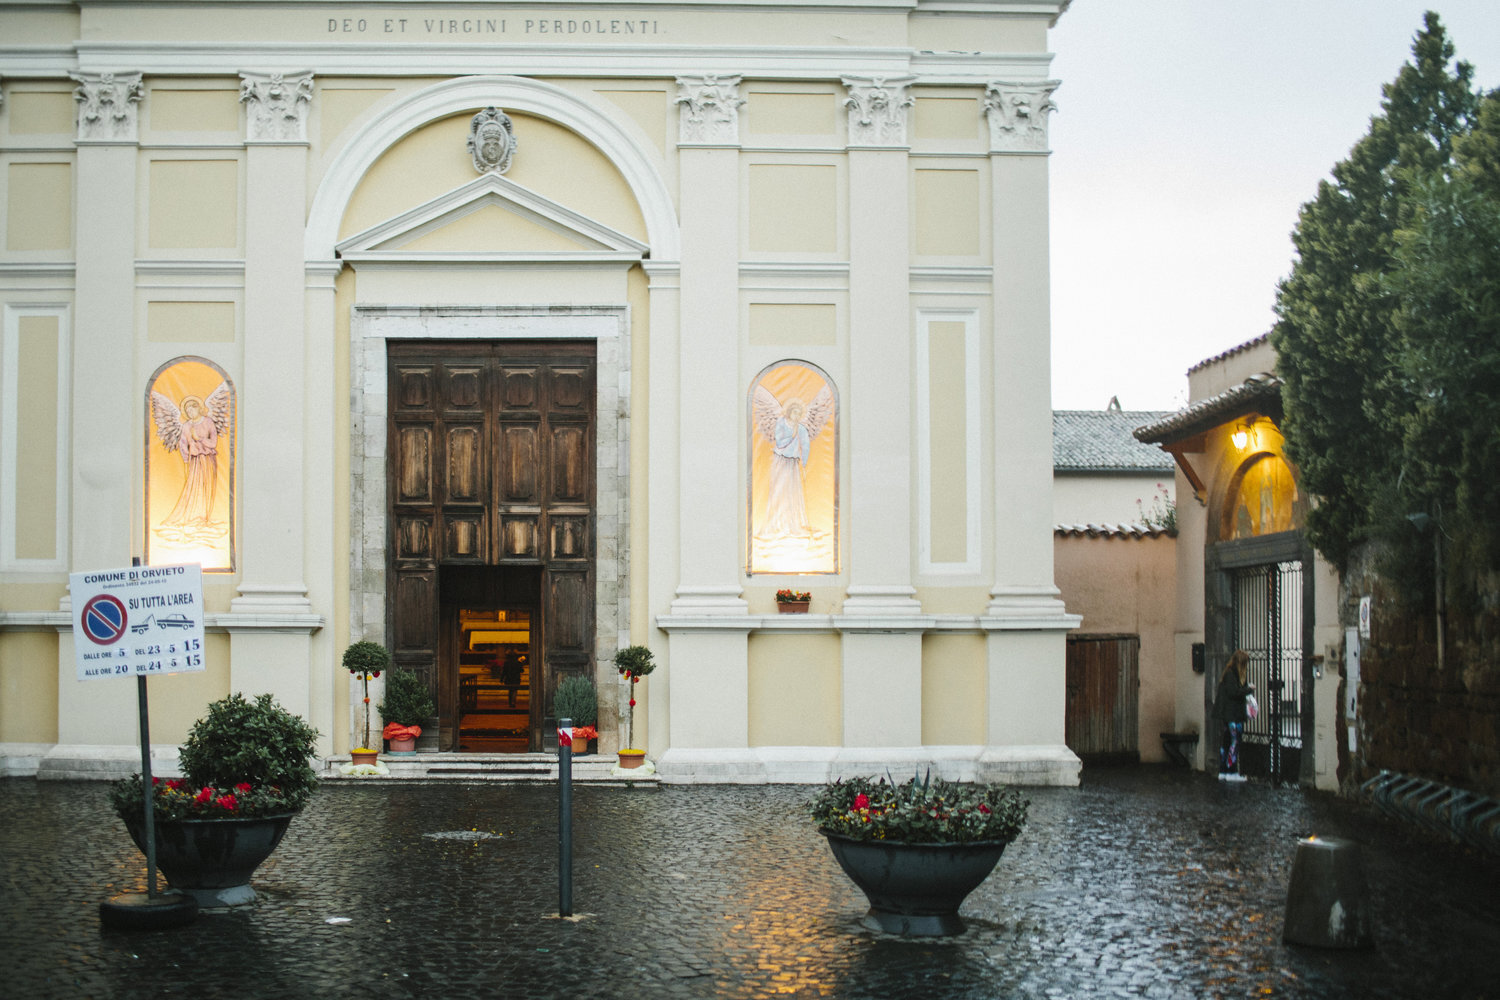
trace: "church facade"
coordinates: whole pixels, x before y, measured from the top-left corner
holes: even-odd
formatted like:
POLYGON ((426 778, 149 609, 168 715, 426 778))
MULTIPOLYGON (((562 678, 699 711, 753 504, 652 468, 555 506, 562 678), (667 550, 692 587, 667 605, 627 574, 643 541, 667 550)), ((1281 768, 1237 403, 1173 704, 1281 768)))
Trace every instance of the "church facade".
POLYGON ((69 571, 190 563, 203 566, 207 670, 151 679, 153 742, 175 744, 212 699, 267 691, 318 728, 329 758, 365 742, 362 689, 340 665, 346 645, 375 639, 427 684, 439 705, 418 752, 538 752, 550 745, 558 683, 588 677, 599 693, 599 749, 646 748, 664 781, 799 781, 915 763, 960 776, 1072 785, 1079 765, 1063 740, 1065 609, 1053 582, 1048 303, 1049 30, 1068 0, 596 3, 87 0, 0 8, 0 751, 11 774, 128 766, 138 730, 130 684, 77 682, 69 571), (658 669, 631 686, 611 661, 630 644, 650 647, 658 669))

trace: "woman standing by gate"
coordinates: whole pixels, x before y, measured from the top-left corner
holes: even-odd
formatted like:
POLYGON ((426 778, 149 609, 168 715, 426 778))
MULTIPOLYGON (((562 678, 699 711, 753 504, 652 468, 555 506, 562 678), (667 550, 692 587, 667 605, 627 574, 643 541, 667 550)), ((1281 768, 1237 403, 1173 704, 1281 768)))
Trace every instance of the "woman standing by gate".
POLYGON ((1247 682, 1249 655, 1244 649, 1237 649, 1232 653, 1218 682, 1212 713, 1221 726, 1219 754, 1219 780, 1244 781, 1244 777, 1239 770, 1239 745, 1247 718, 1247 697, 1253 693, 1255 687, 1247 682))

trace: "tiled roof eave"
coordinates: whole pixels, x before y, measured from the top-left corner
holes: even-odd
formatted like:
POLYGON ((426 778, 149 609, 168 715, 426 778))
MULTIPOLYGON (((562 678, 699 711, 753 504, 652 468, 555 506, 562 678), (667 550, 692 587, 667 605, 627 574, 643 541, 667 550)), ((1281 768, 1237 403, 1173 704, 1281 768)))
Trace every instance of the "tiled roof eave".
POLYGON ((1133 433, 1135 439, 1148 444, 1171 444, 1204 432, 1248 413, 1258 412, 1277 420, 1281 419, 1281 379, 1270 373, 1259 373, 1249 377, 1242 383, 1214 396, 1200 401, 1163 419, 1136 428, 1133 433))
POLYGON ((1164 528, 1132 523, 1130 524, 1067 524, 1054 526, 1054 535, 1060 537, 1079 537, 1137 539, 1154 538, 1176 534, 1164 528))

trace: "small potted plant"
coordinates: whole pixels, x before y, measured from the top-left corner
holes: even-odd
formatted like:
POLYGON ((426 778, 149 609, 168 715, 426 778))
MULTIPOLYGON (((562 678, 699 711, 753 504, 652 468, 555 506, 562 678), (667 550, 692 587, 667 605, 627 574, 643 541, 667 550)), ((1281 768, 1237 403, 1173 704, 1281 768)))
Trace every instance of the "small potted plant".
POLYGON ((554 697, 554 715, 557 720, 570 719, 572 726, 571 737, 572 754, 592 753, 597 744, 597 692, 589 678, 579 675, 565 677, 559 682, 554 697))
POLYGON ((1029 803, 1016 792, 998 785, 956 783, 928 776, 896 784, 880 779, 859 778, 829 783, 811 803, 811 817, 844 870, 872 904, 862 923, 874 930, 913 936, 943 936, 961 933, 966 927, 957 912, 962 901, 992 872, 1006 846, 1018 837, 1024 825, 1029 803))
POLYGON ((382 644, 368 640, 362 640, 347 646, 342 659, 343 666, 361 683, 364 714, 362 744, 351 751, 352 764, 357 765, 372 765, 378 762, 379 748, 371 748, 369 680, 380 676, 381 672, 389 669, 392 661, 389 653, 382 644))
POLYGON ((436 704, 427 686, 415 672, 394 665, 388 673, 384 697, 377 707, 384 726, 381 736, 390 743, 390 753, 412 753, 415 749, 415 742, 422 732, 422 727, 436 711, 436 704))
POLYGON ((787 614, 792 613, 805 613, 809 610, 811 598, 810 592, 787 589, 781 589, 776 592, 775 597, 779 613, 787 614))
POLYGON ((651 650, 643 645, 633 645, 621 649, 615 655, 613 660, 621 676, 630 685, 628 706, 626 747, 618 751, 619 767, 629 769, 640 767, 644 761, 646 750, 632 747, 633 739, 633 710, 636 704, 635 687, 641 677, 648 675, 655 669, 654 656, 651 650))
MULTIPOLYGON (((179 751, 184 779, 153 778, 153 809, 157 865, 172 887, 191 896, 203 907, 233 906, 251 902, 257 897, 248 882, 254 870, 279 844, 292 818, 308 803, 318 781, 309 760, 314 755, 317 730, 276 703, 270 694, 260 694, 252 702, 237 692, 208 706, 207 714, 193 725, 179 751)), ((112 784, 109 800, 139 848, 145 853, 143 788, 139 773, 112 784)))

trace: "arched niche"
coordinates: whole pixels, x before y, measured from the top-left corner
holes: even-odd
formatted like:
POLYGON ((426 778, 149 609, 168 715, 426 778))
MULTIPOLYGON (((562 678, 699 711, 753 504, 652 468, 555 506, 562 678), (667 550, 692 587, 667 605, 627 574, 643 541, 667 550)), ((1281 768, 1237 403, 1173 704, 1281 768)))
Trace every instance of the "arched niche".
POLYGON ((1306 503, 1300 491, 1294 471, 1281 455, 1270 451, 1250 455, 1235 471, 1225 492, 1218 519, 1217 541, 1231 541, 1302 529, 1305 521, 1306 503))
POLYGON ((145 560, 148 565, 198 563, 206 572, 232 572, 235 567, 235 470, 237 397, 232 380, 219 365, 203 357, 183 356, 168 361, 153 373, 146 392, 145 517, 145 560))
POLYGON ((838 397, 832 380, 820 367, 801 361, 784 359, 764 368, 751 384, 749 396, 749 476, 747 562, 751 574, 823 574, 839 572, 838 521, 838 397))

